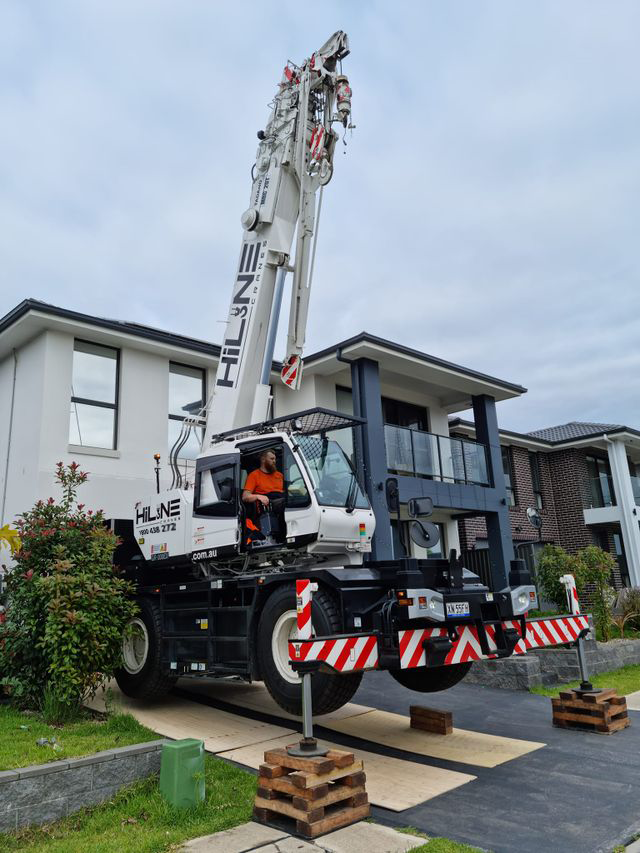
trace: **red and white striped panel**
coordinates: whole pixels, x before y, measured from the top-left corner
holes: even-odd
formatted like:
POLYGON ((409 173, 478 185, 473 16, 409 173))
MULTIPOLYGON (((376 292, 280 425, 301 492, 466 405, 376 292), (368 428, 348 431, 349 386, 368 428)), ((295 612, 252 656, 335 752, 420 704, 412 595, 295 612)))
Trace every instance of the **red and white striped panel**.
POLYGON ((377 637, 373 635, 362 635, 358 636, 335 639, 322 639, 299 642, 293 641, 289 642, 289 658, 293 661, 321 661, 338 672, 345 672, 360 671, 378 668, 378 654, 377 637))
POLYGON ((296 598, 297 620, 297 635, 299 639, 304 640, 311 639, 312 635, 311 606, 313 587, 317 588, 317 584, 312 584, 310 580, 306 579, 298 579, 296 582, 296 598))
MULTIPOLYGON (((575 641, 582 630, 589 628, 589 620, 587 615, 575 615, 555 618, 547 618, 528 621, 525 642, 525 650, 562 644, 575 641)), ((518 650, 523 645, 521 640, 516 647, 516 653, 523 654, 524 650, 518 650)))
MULTIPOLYGON (((581 630, 589 627, 587 616, 563 616, 537 620, 527 623, 526 639, 518 641, 513 654, 525 654, 527 650, 546 646, 561 645, 576 640, 581 630)), ((447 631, 443 628, 399 631, 400 666, 404 669, 424 666, 428 663, 426 653, 423 646, 426 639, 447 636, 447 631)), ((459 637, 445 658, 445 665, 457 664, 496 656, 493 654, 483 655, 475 626, 463 626, 462 630, 458 627, 459 637)), ((495 640, 495 626, 487 625, 486 630, 489 649, 493 652, 498 652, 495 640)), ((520 633, 520 623, 516 620, 503 622, 505 628, 514 628, 520 633)))

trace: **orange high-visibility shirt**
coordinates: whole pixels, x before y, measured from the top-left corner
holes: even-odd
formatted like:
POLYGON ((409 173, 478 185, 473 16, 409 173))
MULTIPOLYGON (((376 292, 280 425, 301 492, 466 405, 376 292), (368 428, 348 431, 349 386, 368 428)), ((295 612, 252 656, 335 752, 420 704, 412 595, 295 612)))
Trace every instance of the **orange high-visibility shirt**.
POLYGON ((260 469, 256 469, 249 474, 245 483, 244 489, 254 494, 259 494, 266 495, 272 492, 284 492, 284 487, 283 476, 281 472, 275 471, 271 473, 264 472, 260 469))

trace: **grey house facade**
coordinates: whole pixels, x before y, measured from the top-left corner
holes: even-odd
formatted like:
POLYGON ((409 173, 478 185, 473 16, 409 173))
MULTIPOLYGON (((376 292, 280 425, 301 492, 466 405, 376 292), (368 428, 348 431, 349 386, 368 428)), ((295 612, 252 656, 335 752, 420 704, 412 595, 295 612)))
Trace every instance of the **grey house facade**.
MULTIPOLYGON (((504 477, 507 488, 510 519, 516 551, 533 566, 537 553, 545 543, 558 544, 572 553, 588 545, 596 545, 613 554, 618 565, 611 580, 614 587, 640 585, 640 431, 621 424, 582 422, 569 423, 527 433, 500 431, 500 439, 504 477), (528 507, 536 508, 542 520, 542 528, 538 533, 530 524, 527 515, 528 507)), ((487 547, 487 532, 482 518, 474 517, 460 520, 460 537, 462 550, 481 563, 480 553, 487 547)), ((454 434, 475 436, 473 423, 452 419, 450 427, 454 434)))

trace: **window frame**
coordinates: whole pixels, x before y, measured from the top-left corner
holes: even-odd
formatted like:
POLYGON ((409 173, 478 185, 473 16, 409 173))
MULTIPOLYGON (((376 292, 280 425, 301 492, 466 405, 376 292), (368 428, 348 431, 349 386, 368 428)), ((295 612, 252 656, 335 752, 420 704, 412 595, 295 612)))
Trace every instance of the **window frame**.
POLYGON ((115 353, 115 378, 114 403, 109 403, 102 401, 76 396, 73 392, 73 361, 72 359, 71 395, 70 402, 83 405, 88 405, 100 408, 111 409, 114 413, 112 445, 110 448, 101 448, 95 445, 76 444, 72 441, 69 433, 69 445, 97 449, 101 449, 114 451, 118 449, 119 427, 119 416, 120 372, 121 350, 118 348, 81 338, 73 338, 73 353, 76 353, 76 343, 84 344, 109 350, 115 353))
POLYGON ((540 464, 540 453, 529 450, 529 462, 534 502, 537 509, 544 509, 544 502, 542 486, 542 478, 540 464))
POLYGON ((381 404, 384 424, 421 432, 430 432, 430 425, 431 419, 429 409, 426 405, 420 404, 381 395, 381 404), (393 417, 394 412, 390 410, 396 407, 396 421, 403 419, 399 410, 403 407, 407 407, 419 415, 416 419, 425 424, 425 428, 409 426, 405 424, 397 423, 387 419, 387 415, 393 417))
POLYGON ((197 518, 228 519, 233 517, 239 518, 240 486, 239 487, 240 454, 230 453, 212 457, 205 459, 202 464, 196 467, 194 487, 193 516, 197 518), (223 468, 233 468, 233 496, 231 501, 219 501, 203 506, 200 503, 202 476, 206 474, 212 475, 223 468), (228 508, 226 512, 215 512, 209 511, 208 507, 215 507, 222 505, 228 508))
POLYGON ((509 507, 514 507, 518 505, 516 488, 515 487, 515 482, 512 451, 510 445, 501 445, 501 453, 503 470, 503 474, 505 478, 505 489, 507 494, 508 504, 509 507), (509 478, 509 485, 507 485, 507 475, 509 478), (504 471, 505 467, 509 467, 508 471, 504 471), (505 458, 506 456, 507 465, 505 466, 505 458))
MULTIPOLYGON (((171 376, 171 368, 173 365, 191 370, 197 370, 201 372, 202 376, 202 398, 203 406, 206 406, 207 398, 207 369, 190 364, 180 362, 169 359, 168 365, 169 367, 169 376, 171 376)), ((175 415, 168 411, 168 421, 184 422, 190 415, 175 415)), ((198 418, 203 422, 196 427, 206 429, 206 418, 198 418)), ((179 461, 194 461, 187 457, 178 456, 179 461)), ((168 453, 170 454, 173 446, 168 439, 168 453)))

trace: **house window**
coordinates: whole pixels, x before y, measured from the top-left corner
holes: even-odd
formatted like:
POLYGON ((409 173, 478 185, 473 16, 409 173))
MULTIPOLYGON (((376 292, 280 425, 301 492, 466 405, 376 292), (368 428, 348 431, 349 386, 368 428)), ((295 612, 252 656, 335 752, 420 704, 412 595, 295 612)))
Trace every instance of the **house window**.
POLYGON ((507 496, 508 506, 516 506, 516 499, 515 490, 513 484, 513 470, 511 448, 503 446, 501 448, 502 460, 507 496))
POLYGON ((168 443, 170 453, 182 434, 184 438, 183 425, 185 418, 198 418, 201 425, 191 429, 187 440, 178 453, 178 459, 195 459, 200 452, 203 436, 205 420, 203 416, 203 411, 206 390, 205 385, 205 373, 203 369, 170 362, 169 367, 169 420, 168 443))
POLYGON ((534 504, 537 509, 542 509, 543 507, 542 486, 541 481, 539 453, 529 452, 529 459, 533 492, 534 496, 534 504))
POLYGON ((401 427, 409 428, 415 430, 428 431, 428 417, 427 408, 406 402, 382 397, 383 419, 385 424, 401 427))
POLYGON ((119 350, 81 340, 75 340, 74 344, 69 431, 69 442, 73 445, 115 450, 117 444, 117 417, 119 370, 119 350))

